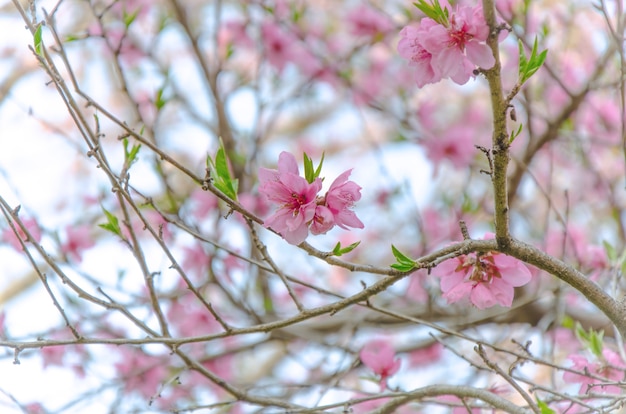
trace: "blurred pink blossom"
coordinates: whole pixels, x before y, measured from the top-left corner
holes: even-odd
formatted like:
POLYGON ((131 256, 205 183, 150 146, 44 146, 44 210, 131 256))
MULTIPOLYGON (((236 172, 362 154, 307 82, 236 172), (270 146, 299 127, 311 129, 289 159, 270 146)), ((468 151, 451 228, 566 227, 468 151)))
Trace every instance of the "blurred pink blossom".
POLYGON ((514 296, 514 288, 525 285, 531 280, 532 276, 528 268, 520 261, 514 258, 494 252, 485 253, 462 256, 448 260, 440 264, 432 272, 441 278, 440 283, 444 298, 450 303, 454 303, 465 297, 469 297, 471 303, 481 310, 498 304, 502 306, 511 307, 514 296))
POLYGON ((122 359, 114 365, 126 393, 136 392, 145 398, 150 398, 156 395, 164 382, 168 379, 168 372, 167 365, 159 358, 145 353, 140 349, 125 346, 118 348, 121 355, 122 359))
MULTIPOLYGON (((28 239, 26 235, 19 225, 19 224, 14 222, 14 226, 19 236, 14 232, 12 228, 8 227, 2 231, 1 240, 6 243, 10 244, 15 250, 22 251, 22 246, 20 242, 20 238, 24 243, 28 239)), ((26 218, 21 220, 24 226, 36 242, 41 241, 41 231, 35 219, 33 218, 26 218)))
POLYGON ((236 48, 234 47, 241 48, 250 49, 254 48, 254 43, 246 31, 246 25, 244 21, 236 20, 231 20, 221 24, 218 34, 218 48, 222 57, 226 57, 230 50, 236 48))
POLYGON ((209 214, 216 209, 218 205, 217 201, 217 197, 213 194, 209 192, 205 191, 200 188, 196 188, 191 194, 189 198, 190 202, 190 208, 192 217, 199 221, 206 219, 209 214))
POLYGON ((377 39, 383 36, 393 28, 393 24, 389 18, 379 11, 364 5, 360 5, 348 13, 346 20, 350 28, 350 32, 356 36, 365 36, 377 39))
MULTIPOLYGON (((572 369, 607 378, 608 380, 618 382, 623 380, 626 366, 619 355, 609 349, 604 348, 602 352, 602 357, 594 362, 588 360, 584 356, 577 354, 570 355, 569 358, 573 363, 572 369)), ((601 393, 617 394, 621 394, 621 387, 614 385, 602 385, 600 380, 571 372, 565 372, 562 377, 566 382, 573 383, 581 383, 580 394, 603 392, 601 393)))
POLYGON ((456 169, 463 169, 468 167, 474 159, 476 152, 474 145, 474 136, 472 128, 468 128, 468 124, 451 127, 443 133, 436 136, 430 136, 426 139, 422 141, 422 145, 425 147, 428 158, 435 164, 435 171, 437 171, 441 163, 446 160, 450 162, 456 169))
POLYGON ((364 345, 359 354, 360 358, 364 365, 371 369, 376 374, 380 376, 380 381, 381 391, 387 387, 387 379, 391 376, 397 373, 401 365, 401 360, 396 358, 395 351, 392 345, 385 340, 377 339, 378 340, 373 340, 364 345))
POLYGON ((284 69, 286 65, 300 60, 301 46, 296 38, 292 34, 288 33, 276 24, 268 21, 263 23, 261 27, 261 36, 264 45, 264 49, 268 62, 280 72, 284 69))
POLYGON ((202 277, 208 269, 211 259, 203 247, 200 243, 195 243, 191 246, 182 246, 183 254, 184 254, 181 265, 186 272, 197 277, 202 277))
POLYGON ((442 355, 443 349, 443 345, 438 342, 434 342, 434 343, 426 347, 414 350, 410 353, 409 358, 411 366, 422 366, 435 363, 439 361, 442 355))
POLYGON ((78 226, 70 226, 66 227, 66 239, 61 248, 62 253, 74 261, 79 262, 82 260, 82 252, 94 246, 95 242, 91 232, 91 227, 86 225, 80 225, 78 226))

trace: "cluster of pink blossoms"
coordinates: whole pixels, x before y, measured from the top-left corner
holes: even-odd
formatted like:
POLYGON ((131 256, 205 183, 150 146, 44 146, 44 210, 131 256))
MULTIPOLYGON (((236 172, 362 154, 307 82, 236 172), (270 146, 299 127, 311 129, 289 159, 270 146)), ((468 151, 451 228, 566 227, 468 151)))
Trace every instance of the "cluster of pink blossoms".
POLYGON ((322 180, 318 176, 309 183, 306 178, 300 176, 297 161, 293 155, 284 151, 279 155, 278 170, 259 168, 259 193, 263 194, 269 201, 279 204, 279 209, 272 215, 266 219, 264 225, 280 233, 289 243, 297 245, 306 239, 310 230, 312 234, 324 234, 336 225, 344 229, 353 228, 364 228, 363 224, 351 209, 361 197, 361 187, 352 181, 348 181, 351 169, 339 175, 331 185, 325 196, 321 197, 317 195, 322 188, 322 180))
POLYGON ((398 51, 401 56, 408 60, 410 65, 416 68, 415 81, 419 87, 448 78, 459 84, 465 84, 474 74, 474 70, 478 67, 485 69, 491 68, 495 63, 495 59, 491 50, 485 43, 489 34, 489 28, 485 22, 481 6, 472 7, 464 6, 458 6, 455 11, 451 12, 451 8, 446 1, 441 0, 441 7, 448 12, 447 16, 442 15, 438 22, 430 17, 424 17, 417 26, 408 26, 401 29, 398 51))
MULTIPOLYGON (((514 297, 514 288, 527 284, 532 278, 530 271, 523 263, 516 259, 496 252, 489 252, 458 257, 441 263, 432 272, 441 278, 440 284, 443 296, 450 304, 469 296, 471 303, 481 310, 498 304, 507 307, 511 307, 514 297)), ((489 233, 486 238, 494 238, 489 233)))

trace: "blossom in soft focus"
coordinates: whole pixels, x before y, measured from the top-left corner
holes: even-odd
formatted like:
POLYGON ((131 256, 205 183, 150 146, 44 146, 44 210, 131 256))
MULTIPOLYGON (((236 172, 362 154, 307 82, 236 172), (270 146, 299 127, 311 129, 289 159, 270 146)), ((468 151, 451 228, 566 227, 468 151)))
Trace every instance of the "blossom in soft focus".
MULTIPOLYGON (((623 380, 626 366, 619 355, 609 349, 605 348, 602 351, 602 358, 595 362, 587 360, 584 356, 577 354, 570 355, 569 358, 573 363, 572 369, 578 371, 585 372, 605 378, 610 381, 618 382, 623 380)), ((564 381, 570 383, 581 383, 580 394, 603 392, 601 393, 617 394, 621 394, 621 387, 614 385, 601 385, 602 381, 591 377, 570 372, 564 372, 563 377, 564 381)))
POLYGON ((301 49, 298 44, 296 38, 282 29, 276 24, 272 22, 264 22, 261 27, 261 37, 263 41, 265 53, 270 64, 276 68, 280 73, 288 63, 300 60, 301 49))
POLYGON ((259 193, 264 195, 269 201, 279 204, 278 210, 264 221, 264 225, 278 232, 291 244, 299 244, 305 240, 310 230, 312 234, 324 234, 336 225, 344 229, 365 227, 351 208, 361 197, 361 187, 352 181, 347 180, 353 170, 348 170, 338 176, 332 184, 324 197, 318 196, 322 186, 322 180, 318 177, 314 178, 311 183, 299 175, 298 165, 293 155, 283 151, 279 156, 278 171, 264 168, 259 169, 259 193))
POLYGON ((440 23, 428 17, 424 17, 417 26, 407 26, 401 30, 398 51, 401 56, 408 60, 410 65, 416 68, 415 80, 419 87, 447 78, 452 79, 455 83, 464 84, 474 75, 474 70, 478 67, 489 69, 495 64, 495 59, 490 48, 485 43, 489 33, 489 29, 484 19, 481 6, 470 7, 466 6, 459 6, 454 10, 450 10, 448 5, 449 18, 440 23))
MULTIPOLYGON (((29 239, 21 228, 18 223, 14 223, 15 229, 19 235, 16 234, 11 227, 7 227, 2 231, 1 240, 6 243, 10 244, 14 249, 21 252, 22 250, 22 246, 20 239, 25 242, 29 239)), ((41 240, 41 231, 35 219, 33 218, 22 219, 22 223, 28 232, 37 243, 41 240)))
POLYGON ((80 262, 82 259, 82 253, 95 245, 95 241, 91 231, 91 226, 80 225, 78 226, 68 226, 66 229, 66 239, 61 247, 61 251, 69 258, 75 261, 80 262))
POLYGON ((474 134, 472 128, 468 128, 468 124, 451 127, 441 134, 431 135, 422 141, 423 145, 426 150, 429 159, 435 166, 435 171, 438 171, 440 165, 445 159, 457 169, 463 169, 468 167, 472 162, 475 157, 476 153, 474 145, 474 134))
POLYGON ((298 244, 304 241, 308 235, 308 224, 314 217, 316 210, 316 197, 322 186, 321 179, 317 178, 312 183, 308 183, 305 178, 299 176, 298 166, 294 156, 286 152, 282 152, 279 157, 278 166, 278 171, 261 168, 259 172, 259 179, 260 183, 259 192, 263 194, 271 201, 280 205, 279 209, 265 221, 266 227, 270 227, 277 231, 291 244, 298 244))
POLYGON ((388 341, 378 339, 368 342, 361 350, 359 354, 360 358, 364 365, 371 369, 376 374, 380 376, 381 391, 387 387, 387 378, 397 373, 401 365, 401 360, 396 357, 394 348, 388 341))
POLYGON ((351 33, 356 36, 366 36, 375 39, 381 38, 393 28, 393 24, 391 20, 381 12, 364 5, 362 5, 348 12, 346 20, 350 28, 351 33))
POLYGON ((490 252, 461 256, 446 261, 440 264, 433 270, 433 274, 440 277, 440 285, 445 299, 450 303, 454 303, 466 297, 479 309, 484 309, 498 304, 507 307, 511 307, 514 296, 514 288, 527 284, 532 278, 530 270, 520 261, 514 258, 494 252, 490 252))

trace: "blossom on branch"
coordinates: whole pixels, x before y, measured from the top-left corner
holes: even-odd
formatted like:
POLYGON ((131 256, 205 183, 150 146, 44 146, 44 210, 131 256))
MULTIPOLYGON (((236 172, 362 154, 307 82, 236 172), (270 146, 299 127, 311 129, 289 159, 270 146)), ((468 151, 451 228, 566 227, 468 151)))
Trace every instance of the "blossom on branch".
POLYGON ((532 278, 530 271, 523 263, 516 259, 496 252, 478 253, 457 257, 439 264, 432 272, 441 278, 440 283, 444 298, 450 303, 455 303, 465 297, 469 297, 471 303, 481 310, 498 304, 507 307, 511 307, 514 296, 514 288, 527 284, 532 278))
POLYGON ((360 192, 361 187, 352 181, 348 181, 351 169, 339 175, 331 185, 325 196, 317 196, 322 187, 322 179, 318 177, 312 177, 310 182, 305 178, 300 176, 296 159, 291 153, 283 152, 279 155, 278 170, 274 170, 263 168, 259 169, 259 193, 263 194, 269 201, 279 204, 279 209, 272 215, 265 220, 264 225, 280 233, 289 243, 297 245, 305 240, 310 230, 314 234, 324 234, 336 225, 344 229, 353 228, 364 228, 363 224, 351 209, 361 196, 360 192))
MULTIPOLYGON (((481 6, 472 7, 464 6, 457 6, 453 12, 450 6, 445 4, 441 10, 443 14, 436 20, 430 17, 424 17, 417 26, 407 26, 400 31, 400 40, 397 48, 400 55, 409 61, 409 65, 416 68, 415 80, 419 88, 429 83, 435 83, 445 78, 449 78, 458 84, 464 84, 473 76, 476 68, 490 69, 495 63, 495 59, 489 46, 485 43, 489 34, 489 28, 484 19, 481 6)), ((426 5, 421 7, 430 7, 426 5)))
POLYGON ((364 228, 363 224, 351 209, 361 196, 360 191, 362 188, 352 181, 347 181, 350 175, 352 170, 350 169, 339 175, 331 185, 326 195, 325 199, 327 207, 332 213, 336 225, 344 229, 348 227, 359 228, 364 228))
POLYGON ((280 208, 265 221, 265 225, 272 228, 281 234, 289 243, 298 244, 305 240, 308 234, 308 225, 313 220, 317 208, 316 196, 322 187, 322 180, 317 178, 311 183, 299 175, 297 163, 293 155, 283 151, 279 156, 278 171, 263 168, 259 169, 260 192, 266 196, 268 200, 279 204, 280 208))

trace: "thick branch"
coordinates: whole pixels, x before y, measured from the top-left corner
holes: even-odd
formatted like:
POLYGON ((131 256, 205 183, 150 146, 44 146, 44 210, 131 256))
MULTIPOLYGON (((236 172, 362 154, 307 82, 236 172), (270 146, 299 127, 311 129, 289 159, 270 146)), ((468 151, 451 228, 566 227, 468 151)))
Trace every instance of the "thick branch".
POLYGON ((415 390, 401 397, 394 399, 375 410, 369 412, 372 414, 384 414, 396 412, 397 408, 410 402, 428 397, 434 397, 448 395, 453 395, 462 398, 472 398, 481 400, 494 407, 508 413, 521 414, 526 414, 530 412, 529 410, 519 407, 507 400, 487 390, 474 388, 466 386, 444 385, 431 385, 415 390))
POLYGON ((603 290, 594 282, 577 270, 563 262, 549 255, 537 248, 526 243, 512 239, 509 245, 503 252, 525 262, 533 265, 561 279, 576 289, 601 310, 615 325, 623 338, 626 338, 626 313, 618 301, 614 299, 603 290))
POLYGON ((506 117, 507 106, 504 99, 501 76, 501 67, 498 40, 499 29, 496 21, 494 0, 483 0, 483 11, 486 22, 490 29, 487 45, 491 48, 495 61, 494 67, 484 71, 489 85, 493 116, 492 150, 494 167, 491 175, 494 192, 496 240, 499 246, 504 247, 509 243, 510 236, 509 227, 509 213, 507 187, 507 172, 509 160, 509 147, 506 117))

